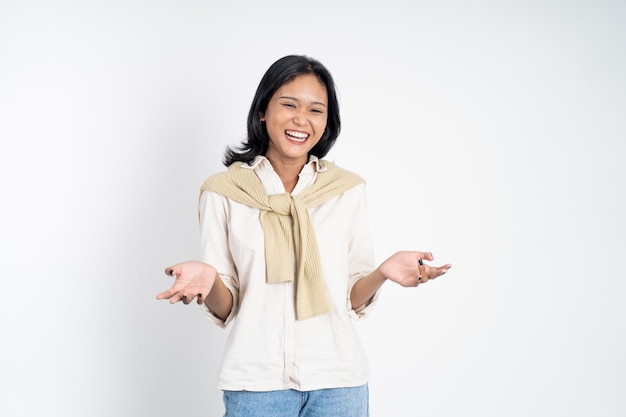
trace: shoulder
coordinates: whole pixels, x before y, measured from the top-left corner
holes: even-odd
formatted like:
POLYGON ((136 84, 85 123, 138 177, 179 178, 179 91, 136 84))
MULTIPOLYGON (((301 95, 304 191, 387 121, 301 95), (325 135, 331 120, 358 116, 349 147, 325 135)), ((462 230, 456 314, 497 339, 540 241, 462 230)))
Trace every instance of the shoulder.
POLYGON ((227 182, 232 182, 233 176, 241 169, 244 164, 243 162, 235 162, 229 166, 227 170, 223 171, 213 174, 206 178, 201 187, 201 190, 210 190, 217 186, 222 185, 227 182))
POLYGON ((319 165, 318 169, 320 174, 331 176, 331 177, 345 180, 356 183, 365 183, 365 179, 358 174, 354 172, 341 167, 333 162, 326 160, 319 160, 319 165))

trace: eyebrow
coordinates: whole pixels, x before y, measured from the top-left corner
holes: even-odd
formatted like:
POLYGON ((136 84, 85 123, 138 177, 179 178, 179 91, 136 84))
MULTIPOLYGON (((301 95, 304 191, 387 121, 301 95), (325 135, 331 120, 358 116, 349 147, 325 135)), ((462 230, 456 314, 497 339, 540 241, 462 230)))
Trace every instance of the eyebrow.
MULTIPOLYGON (((290 99, 296 101, 300 101, 296 98, 291 96, 281 96, 278 98, 285 99, 290 99)), ((325 103, 316 101, 314 102, 310 103, 312 104, 319 105, 326 107, 328 106, 325 103)))

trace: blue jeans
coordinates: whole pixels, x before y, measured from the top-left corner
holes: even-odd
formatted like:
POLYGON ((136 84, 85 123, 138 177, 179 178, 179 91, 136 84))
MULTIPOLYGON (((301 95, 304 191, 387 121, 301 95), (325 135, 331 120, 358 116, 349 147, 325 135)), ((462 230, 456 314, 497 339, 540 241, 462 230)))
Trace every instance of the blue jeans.
POLYGON ((223 395, 226 412, 224 417, 369 417, 369 399, 368 384, 358 387, 325 389, 309 391, 283 390, 262 392, 242 391, 224 391, 223 395))

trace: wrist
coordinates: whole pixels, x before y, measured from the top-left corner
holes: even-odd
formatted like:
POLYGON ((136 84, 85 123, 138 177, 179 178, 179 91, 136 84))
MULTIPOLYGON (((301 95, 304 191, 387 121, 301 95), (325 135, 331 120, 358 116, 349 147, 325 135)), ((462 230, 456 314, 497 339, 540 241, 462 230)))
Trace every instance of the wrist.
POLYGON ((379 281, 382 283, 383 283, 388 279, 385 274, 381 268, 382 265, 381 265, 372 272, 373 277, 378 281, 379 281))

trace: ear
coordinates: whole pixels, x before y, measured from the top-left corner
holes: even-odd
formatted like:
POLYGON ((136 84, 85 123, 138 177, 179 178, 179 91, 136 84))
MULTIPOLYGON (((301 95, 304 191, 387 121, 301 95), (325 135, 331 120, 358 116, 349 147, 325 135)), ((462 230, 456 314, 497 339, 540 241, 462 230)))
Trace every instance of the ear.
POLYGON ((259 112, 259 118, 260 122, 265 122, 264 116, 265 117, 263 112, 259 112))

